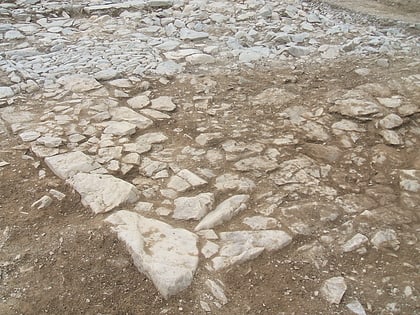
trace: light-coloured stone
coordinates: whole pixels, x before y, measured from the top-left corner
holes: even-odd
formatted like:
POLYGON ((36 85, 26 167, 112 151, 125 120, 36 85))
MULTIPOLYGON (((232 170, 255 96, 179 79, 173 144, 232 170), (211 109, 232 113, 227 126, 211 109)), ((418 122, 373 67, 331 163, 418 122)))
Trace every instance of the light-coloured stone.
POLYGON ((136 125, 128 122, 122 121, 111 121, 102 123, 105 127, 104 131, 103 129, 104 134, 108 134, 118 136, 125 136, 134 134, 136 131, 136 125))
POLYGON ((343 244, 342 248, 343 252, 350 252, 355 250, 359 248, 369 241, 369 239, 364 235, 360 233, 358 233, 355 235, 349 240, 344 244, 343 244))
POLYGON ((181 197, 174 200, 175 208, 173 216, 176 219, 190 220, 188 219, 198 220, 204 216, 212 209, 214 201, 214 195, 211 193, 201 193, 196 196, 192 197, 181 197))
POLYGON ((399 248, 400 243, 397 237, 397 235, 395 231, 391 229, 385 229, 387 230, 382 230, 375 233, 375 235, 371 238, 371 242, 373 245, 379 249, 384 248, 391 248, 394 250, 398 250, 399 248))
POLYGON ((246 204, 245 204, 248 200, 250 196, 248 195, 235 195, 225 200, 216 207, 216 209, 206 215, 195 228, 195 232, 204 229, 209 229, 221 224, 229 220, 234 216, 247 208, 246 204))
POLYGON ((63 85, 66 90, 69 90, 77 93, 86 92, 98 89, 103 86, 93 77, 88 75, 82 74, 73 74, 75 75, 70 75, 59 78, 57 81, 59 84, 63 85))
POLYGON ((354 300, 347 304, 346 303, 346 307, 353 313, 357 315, 366 315, 366 313, 361 303, 357 300, 354 300))
POLYGON ((53 202, 52 198, 46 195, 45 195, 31 205, 32 208, 37 208, 38 210, 46 208, 53 202))
POLYGON ((136 109, 141 109, 149 105, 150 103, 148 96, 144 95, 139 95, 137 96, 136 96, 127 100, 127 103, 131 108, 136 109))
POLYGON ((227 304, 228 300, 221 285, 210 279, 207 279, 206 282, 207 287, 209 288, 213 296, 223 305, 227 304))
POLYGON ((229 191, 233 190, 242 193, 246 193, 250 192, 256 188, 256 187, 255 183, 251 180, 247 178, 243 177, 240 177, 239 175, 227 173, 220 176, 216 178, 215 186, 218 190, 225 191, 229 191))
POLYGON ((324 298, 331 304, 340 304, 341 300, 347 289, 347 286, 343 277, 334 277, 327 279, 323 284, 320 290, 321 293, 324 298))
POLYGON ((197 245, 198 237, 194 234, 186 230, 173 227, 161 221, 146 218, 138 214, 124 210, 122 210, 108 217, 106 221, 114 225, 114 230, 118 233, 118 237, 125 243, 133 259, 134 263, 138 269, 149 277, 164 298, 168 298, 187 288, 191 283, 198 264, 198 250, 197 245))
POLYGON ((124 204, 137 202, 140 194, 133 185, 111 175, 92 174, 82 173, 78 173, 69 180, 69 182, 73 187, 81 196, 82 204, 91 208, 94 213, 101 213, 110 211, 124 204))
POLYGON ((110 113, 114 121, 118 121, 125 122, 133 124, 138 128, 141 130, 146 129, 153 125, 153 121, 146 117, 142 115, 127 107, 117 107, 109 110, 110 113))
POLYGON ((277 227, 277 220, 273 218, 261 216, 254 216, 252 217, 248 217, 243 220, 243 223, 249 226, 251 229, 256 230, 261 230, 272 229, 277 227))
POLYGON ((383 119, 379 120, 379 126, 386 129, 392 129, 401 126, 403 123, 403 119, 399 116, 395 114, 392 113, 384 117, 383 119))
POLYGON ((190 29, 184 28, 183 27, 180 31, 180 39, 183 40, 190 40, 192 41, 205 39, 209 37, 209 34, 205 32, 198 32, 190 29))
POLYGON ((157 110, 162 111, 166 111, 170 112, 175 110, 176 109, 176 105, 172 102, 172 97, 168 96, 161 96, 157 98, 152 100, 151 101, 151 108, 157 110))
POLYGON ((0 99, 13 97, 15 93, 13 91, 10 87, 0 86, 0 99))
POLYGON ((67 179, 71 177, 80 172, 89 173, 106 173, 106 170, 98 163, 89 156, 79 151, 75 151, 45 158, 45 163, 51 170, 55 174, 62 179, 67 179))

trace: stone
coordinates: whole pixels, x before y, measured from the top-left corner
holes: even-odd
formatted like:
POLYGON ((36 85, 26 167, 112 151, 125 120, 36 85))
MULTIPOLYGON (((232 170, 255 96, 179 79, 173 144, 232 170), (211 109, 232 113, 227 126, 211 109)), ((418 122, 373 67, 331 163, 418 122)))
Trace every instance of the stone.
POLYGON ((420 192, 420 171, 418 170, 400 170, 399 174, 400 182, 400 188, 408 192, 416 193, 420 192))
POLYGON ((151 132, 153 133, 148 133, 141 135, 140 136, 136 138, 136 143, 141 144, 157 144, 162 143, 168 140, 168 137, 164 134, 161 132, 151 132))
POLYGON ((192 197, 181 197, 174 200, 175 208, 173 218, 183 220, 199 220, 203 217, 212 209, 214 201, 214 194, 210 193, 201 193, 196 196, 192 197))
POLYGON ((344 244, 343 244, 342 248, 343 252, 350 252, 355 250, 359 248, 369 241, 369 239, 364 235, 360 233, 358 233, 355 235, 349 240, 344 244))
POLYGON ((153 121, 146 117, 142 115, 127 107, 117 107, 109 109, 109 113, 111 114, 113 120, 127 123, 134 124, 138 129, 143 130, 148 128, 153 125, 153 121))
POLYGON ((386 116, 378 122, 380 127, 384 128, 385 129, 391 129, 396 128, 402 125, 403 123, 403 119, 399 116, 393 113, 386 116))
POLYGON ((48 136, 43 136, 36 139, 37 143, 41 144, 49 148, 56 148, 60 146, 63 142, 63 139, 59 138, 60 137, 48 136))
POLYGON ((21 133, 20 132, 19 137, 20 137, 22 141, 26 142, 30 142, 35 140, 39 138, 41 135, 42 134, 36 131, 26 131, 21 133))
POLYGON ((399 145, 403 144, 403 141, 399 134, 396 131, 392 130, 381 130, 379 133, 383 138, 386 144, 395 145, 399 145))
POLYGON ((265 230, 263 231, 246 231, 224 232, 220 233, 220 240, 223 245, 219 251, 219 255, 212 259, 214 269, 219 270, 235 264, 239 264, 258 257, 264 250, 271 251, 277 251, 285 247, 291 243, 292 239, 288 234, 283 231, 277 230, 265 230))
POLYGON ((93 77, 88 75, 82 74, 73 74, 75 75, 70 75, 64 76, 58 79, 57 82, 58 83, 64 86, 64 89, 72 91, 77 93, 86 92, 98 89, 103 86, 93 77))
POLYGON ((223 139, 224 137, 222 133, 216 132, 218 133, 203 133, 201 134, 195 138, 195 142, 202 146, 214 145, 216 143, 223 139))
POLYGON ((16 30, 9 30, 4 34, 4 38, 7 40, 13 40, 24 39, 25 37, 22 33, 16 30))
POLYGON ((243 221, 244 224, 248 225, 251 229, 256 230, 262 230, 273 229, 277 227, 277 220, 273 218, 261 216, 254 216, 252 217, 246 217, 243 221))
POLYGON ((195 187, 199 187, 207 184, 207 181, 198 176, 192 172, 186 169, 181 169, 177 174, 177 176, 183 179, 187 182, 192 186, 195 187))
POLYGON ((158 64, 155 70, 155 73, 159 75, 165 75, 170 76, 174 75, 183 71, 183 66, 180 64, 179 64, 172 60, 167 60, 158 64))
POLYGON ((158 220, 150 219, 129 211, 121 210, 107 218, 106 221, 114 225, 114 230, 118 236, 126 245, 131 255, 135 265, 140 271, 149 277, 162 296, 166 299, 177 294, 188 287, 191 283, 198 265, 198 249, 197 247, 198 237, 194 234, 184 229, 176 228, 158 220))
POLYGON ((107 81, 112 80, 119 76, 120 75, 118 71, 114 69, 110 68, 112 69, 106 69, 99 71, 94 74, 94 78, 99 81, 107 81))
POLYGON ((340 149, 334 146, 330 146, 321 144, 312 143, 308 143, 303 146, 304 153, 310 157, 314 159, 319 159, 325 162, 329 163, 333 163, 338 161, 342 157, 343 153, 340 149))
POLYGON ((236 170, 245 172, 248 171, 258 170, 266 172, 270 172, 278 168, 279 165, 278 165, 277 161, 271 159, 265 156, 260 156, 256 157, 252 157, 244 159, 241 160, 235 163, 234 166, 236 170))
POLYGON ((150 103, 148 96, 144 95, 139 95, 137 96, 136 96, 127 100, 127 103, 131 108, 136 109, 141 109, 149 105, 150 103))
POLYGON ((320 290, 321 294, 324 298, 326 300, 331 304, 340 304, 341 300, 347 289, 347 286, 343 277, 333 277, 328 279, 323 283, 323 284, 320 290))
POLYGON ((69 180, 70 185, 81 195, 81 200, 83 205, 90 208, 96 214, 110 211, 122 205, 136 202, 139 198, 140 194, 136 188, 131 184, 111 175, 92 174, 82 173, 78 173, 69 180))
POLYGON ((205 283, 210 290, 213 296, 219 301, 221 305, 223 305, 227 304, 228 300, 221 285, 210 279, 207 279, 205 283))
POLYGON ((37 208, 38 210, 43 209, 48 207, 52 202, 53 201, 51 197, 47 196, 44 196, 42 197, 31 205, 32 208, 37 208))
POLYGON ((353 99, 349 99, 339 100, 335 102, 335 105, 329 108, 329 111, 333 113, 338 113, 342 115, 357 118, 361 118, 375 114, 380 113, 380 107, 376 104, 372 102, 365 100, 357 99, 353 99))
POLYGON ((250 192, 256 188, 256 187, 255 183, 251 180, 247 178, 243 177, 240 177, 239 175, 227 173, 220 176, 216 178, 215 185, 214 185, 218 190, 223 191, 236 191, 242 193, 246 193, 250 192))
POLYGON ((210 229, 225 222, 230 220, 231 218, 247 208, 246 203, 250 196, 248 195, 235 195, 225 200, 216 207, 216 209, 206 215, 195 228, 194 230, 197 231, 205 229, 210 229))
POLYGON ((183 40, 190 40, 192 41, 205 39, 209 37, 209 34, 205 32, 200 32, 196 31, 186 28, 182 28, 179 33, 180 39, 183 40))
POLYGON ((361 303, 357 300, 354 300, 345 305, 350 311, 357 315, 366 315, 366 313, 361 303))
POLYGON ((239 58, 239 62, 246 63, 254 62, 263 58, 267 58, 270 54, 270 49, 266 47, 253 47, 246 49, 240 53, 239 58))
POLYGON ((11 88, 10 87, 0 86, 0 99, 9 98, 14 96, 15 94, 11 88))
POLYGON ((216 62, 216 60, 213 56, 206 54, 194 54, 186 57, 185 60, 189 63, 193 65, 201 65, 212 64, 216 62))
POLYGON ((388 108, 398 108, 401 104, 401 99, 398 97, 385 98, 383 97, 378 97, 377 99, 380 104, 388 108))
POLYGON ((292 46, 287 49, 288 53, 294 57, 298 58, 303 57, 309 55, 312 51, 310 48, 301 46, 292 46))
POLYGON ((118 136, 125 136, 134 134, 136 131, 136 125, 133 124, 128 122, 120 121, 109 121, 102 124, 106 127, 103 131, 104 134, 108 134, 118 136))
POLYGON ((151 108, 157 110, 162 111, 166 111, 170 112, 175 110, 176 109, 176 105, 172 102, 172 97, 168 96, 161 96, 151 101, 151 108))
POLYGON ((219 245, 218 245, 215 243, 210 241, 206 241, 206 242, 202 248, 201 251, 202 254, 205 258, 209 258, 215 255, 219 250, 219 245))
POLYGON ((387 230, 382 230, 375 233, 375 235, 371 238, 371 242, 375 247, 379 249, 386 248, 390 248, 394 250, 398 250, 399 249, 399 245, 400 243, 397 237, 397 235, 395 231, 391 229, 385 229, 387 230))
POLYGON ((49 192, 53 197, 60 201, 62 201, 66 196, 65 194, 59 191, 54 189, 50 189, 49 192))
POLYGON ((79 151, 74 151, 76 152, 71 152, 57 155, 45 158, 45 163, 51 170, 57 176, 62 179, 67 179, 72 177, 80 172, 87 173, 106 173, 106 170, 98 163, 93 159, 89 156, 79 151))

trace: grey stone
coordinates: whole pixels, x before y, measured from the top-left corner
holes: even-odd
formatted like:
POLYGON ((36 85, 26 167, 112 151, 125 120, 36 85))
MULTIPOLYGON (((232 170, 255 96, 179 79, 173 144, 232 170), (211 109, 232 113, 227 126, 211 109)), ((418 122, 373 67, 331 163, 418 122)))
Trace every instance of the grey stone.
POLYGON ((225 200, 216 207, 216 209, 206 215, 195 228, 195 231, 206 229, 210 229, 225 222, 230 220, 234 216, 247 208, 245 203, 249 200, 249 195, 235 195, 225 200))
POLYGON ((106 221, 114 225, 114 230, 118 233, 118 237, 125 243, 133 259, 135 265, 139 270, 150 278, 162 296, 166 299, 180 292, 188 287, 191 283, 198 265, 198 252, 197 245, 198 237, 194 234, 186 230, 173 227, 161 221, 146 218, 138 214, 126 210, 122 210, 108 217, 106 221))
POLYGON ((352 312, 357 315, 366 315, 366 313, 361 303, 357 300, 354 300, 347 304, 346 303, 346 307, 352 312))
POLYGON ((309 55, 312 51, 310 48, 301 46, 291 46, 293 47, 289 47, 287 50, 293 57, 297 57, 298 58, 309 55))
POLYGON ((132 108, 135 109, 140 109, 145 107, 150 104, 150 100, 149 100, 148 96, 144 95, 139 95, 137 96, 136 96, 127 100, 127 104, 132 108))
POLYGON ((146 129, 153 125, 153 121, 146 117, 142 115, 127 107, 117 107, 115 108, 111 108, 109 111, 112 117, 112 119, 116 121, 127 122, 136 126, 141 130, 146 129))
POLYGON ((355 235, 349 240, 344 244, 343 244, 342 248, 343 252, 350 252, 355 250, 359 248, 365 244, 369 239, 364 235, 360 233, 358 233, 355 235))
POLYGON ((101 165, 96 162, 89 156, 79 151, 74 151, 76 152, 71 152, 53 156, 51 157, 46 157, 45 160, 46 165, 50 168, 52 172, 62 179, 67 179, 71 177, 80 172, 84 172, 85 173, 89 172, 96 173, 106 173, 106 170, 101 167, 101 165))
POLYGON ((233 190, 241 193, 245 193, 250 192, 256 188, 256 187, 255 183, 251 180, 247 178, 241 177, 239 175, 227 173, 220 176, 216 178, 215 186, 218 190, 225 191, 229 191, 233 190))
POLYGON ((58 83, 64 86, 65 89, 74 92, 78 93, 82 92, 86 92, 98 89, 103 86, 93 77, 88 75, 82 74, 76 74, 74 75, 70 75, 64 76, 58 79, 57 82, 58 83))
POLYGON ((209 37, 209 34, 205 32, 199 32, 186 28, 182 28, 179 33, 180 39, 185 40, 190 40, 192 41, 205 39, 209 37))
POLYGON ((91 208, 94 213, 96 214, 110 211, 124 204, 135 203, 138 199, 140 194, 133 185, 111 175, 92 174, 82 173, 78 173, 69 180, 69 182, 72 186, 81 196, 81 200, 83 205, 91 208))
POLYGON ((191 219, 196 220, 200 220, 204 216, 212 209, 214 201, 214 194, 210 193, 201 193, 196 196, 192 197, 181 197, 174 200, 175 208, 173 218, 178 219, 189 220, 191 219))
POLYGON ((403 144, 403 141, 399 134, 396 131, 392 130, 381 130, 379 133, 383 138, 385 142, 385 143, 393 145, 399 145, 403 144))
POLYGON ((47 196, 44 196, 42 197, 31 205, 32 208, 37 208, 38 210, 43 209, 48 207, 52 202, 53 201, 51 197, 47 196))
POLYGON ((249 226, 251 229, 256 230, 261 230, 272 229, 276 228, 278 223, 276 219, 268 217, 260 216, 255 216, 251 217, 248 217, 243 220, 243 223, 249 226))
POLYGON ((192 54, 194 55, 190 55, 185 58, 187 62, 193 65, 212 64, 216 62, 216 60, 213 56, 206 54, 192 54))
POLYGON ((205 283, 210 290, 213 296, 223 305, 227 304, 228 300, 221 285, 210 279, 207 279, 205 283))
POLYGON ((347 286, 343 277, 333 277, 328 279, 323 283, 323 284, 320 290, 323 297, 331 304, 340 304, 341 300, 347 289, 347 286))
POLYGON ((122 121, 110 121, 102 124, 105 126, 104 133, 104 134, 108 134, 118 136, 122 136, 131 135, 135 133, 136 131, 136 125, 133 124, 128 122, 122 121))
POLYGON ((396 128, 402 125, 403 123, 403 119, 399 116, 395 114, 392 113, 386 116, 378 122, 380 127, 387 129, 391 129, 396 128))
POLYGON ((0 86, 0 99, 13 97, 15 94, 11 88, 10 87, 0 86))
POLYGON ((399 174, 400 182, 400 188, 408 192, 416 193, 420 192, 420 171, 418 170, 400 170, 399 174))
POLYGON ((397 237, 397 235, 395 231, 391 229, 385 229, 387 230, 382 230, 375 233, 375 235, 371 238, 371 242, 373 245, 379 249, 384 248, 392 248, 393 250, 397 250, 399 249, 399 245, 400 243, 397 237))
POLYGON ((168 96, 161 96, 157 98, 152 100, 151 101, 151 108, 157 110, 162 111, 166 111, 170 112, 175 110, 176 109, 176 105, 172 102, 172 97, 168 96))

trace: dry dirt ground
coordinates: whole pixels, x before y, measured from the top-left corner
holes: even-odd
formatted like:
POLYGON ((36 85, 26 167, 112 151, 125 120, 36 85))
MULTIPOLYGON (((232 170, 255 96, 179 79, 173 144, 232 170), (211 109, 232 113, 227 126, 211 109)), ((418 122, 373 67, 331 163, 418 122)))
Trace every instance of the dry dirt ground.
MULTIPOLYGON (((0 314, 203 314, 202 308, 196 302, 207 271, 201 266, 191 288, 168 300, 163 300, 149 280, 134 267, 124 246, 103 222, 103 216, 94 216, 80 204, 80 197, 54 175, 25 149, 19 151, 19 141, 11 134, 2 134, 0 140, 0 159, 11 164, 0 169, 0 314), (66 193, 64 201, 55 200, 52 206, 41 210, 31 209, 31 204, 52 188, 66 193), (40 169, 46 169, 47 177, 39 179, 40 169)), ((219 278, 225 283, 229 302, 217 314, 353 314, 343 307, 332 306, 313 295, 322 284, 317 280, 324 277, 309 258, 299 256, 297 249, 319 235, 314 235, 295 240, 289 247, 276 254, 265 254, 250 262, 233 267, 219 278)), ((258 69, 239 71, 228 76, 222 73, 211 78, 218 83, 215 102, 223 100, 234 104, 246 95, 253 95, 268 87, 287 85, 301 93, 300 103, 308 105, 323 101, 331 87, 349 89, 365 83, 386 83, 393 79, 415 73, 410 65, 411 59, 395 57, 389 68, 377 67, 373 59, 349 59, 330 63, 321 68, 273 69, 258 69), (353 69, 367 67, 372 70, 368 76, 357 76, 353 69)), ((378 305, 383 306, 392 296, 399 309, 399 314, 420 314, 420 300, 405 299, 383 278, 389 277, 395 283, 410 284, 418 296, 420 289, 419 252, 407 246, 401 248, 397 256, 391 251, 370 250, 366 255, 348 254, 344 260, 342 253, 333 249, 325 254, 332 275, 340 274, 350 278, 354 275, 365 274, 363 282, 348 282, 348 292, 357 292, 361 300, 369 300, 373 308, 367 314, 380 314, 378 305), (378 290, 384 291, 382 295, 377 294, 378 290)), ((189 85, 176 81, 170 86, 151 80, 154 89, 158 91, 170 90, 173 96, 186 100, 192 95, 189 85)), ((182 117, 179 113, 168 128, 172 130, 179 125, 194 138, 193 116, 182 117)), ((391 10, 399 10, 404 15, 408 12, 419 15, 419 4, 415 1, 406 1, 413 6, 408 10, 406 4, 393 6, 391 10)), ((236 107, 237 117, 253 117, 258 108, 246 108, 236 107)), ((402 232, 406 229, 419 230, 419 224, 409 225, 395 224, 394 229, 402 232)), ((406 158, 412 165, 418 157, 418 151, 406 158)), ((385 8, 395 1, 373 1, 385 8)), ((359 1, 334 1, 338 5, 342 2, 353 3, 352 10, 359 1)), ((272 115, 269 109, 259 118, 263 123, 265 115, 272 115)), ((365 144, 376 143, 374 138, 367 138, 365 144)), ((349 302, 345 294, 343 303, 349 302)))

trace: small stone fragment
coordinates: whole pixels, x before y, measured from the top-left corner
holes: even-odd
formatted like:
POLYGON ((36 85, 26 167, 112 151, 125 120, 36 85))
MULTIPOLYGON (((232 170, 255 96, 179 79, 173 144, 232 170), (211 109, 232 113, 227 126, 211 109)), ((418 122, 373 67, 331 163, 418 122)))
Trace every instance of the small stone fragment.
POLYGON ((327 279, 323 284, 320 290, 323 297, 331 304, 340 304, 341 300, 347 289, 347 286, 343 277, 332 277, 334 278, 327 279))
POLYGON ((48 207, 52 202, 53 201, 52 198, 46 195, 45 195, 31 205, 32 208, 37 208, 39 210, 48 207))

